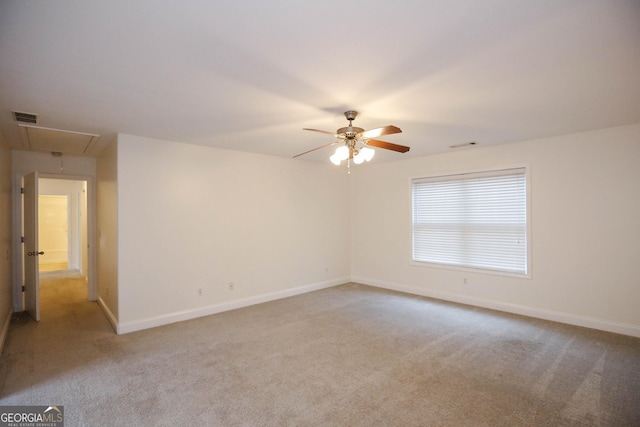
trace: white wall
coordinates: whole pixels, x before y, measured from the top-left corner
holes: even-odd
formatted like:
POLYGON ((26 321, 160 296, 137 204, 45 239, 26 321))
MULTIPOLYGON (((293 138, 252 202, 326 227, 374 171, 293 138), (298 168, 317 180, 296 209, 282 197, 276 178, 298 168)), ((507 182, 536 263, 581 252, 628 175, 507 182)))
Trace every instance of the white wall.
POLYGON ((66 195, 44 195, 40 194, 38 197, 38 249, 44 253, 37 257, 40 271, 46 264, 55 264, 58 268, 60 263, 64 263, 66 269, 69 258, 70 229, 73 230, 69 225, 70 221, 69 214, 69 197, 66 195))
MULTIPOLYGON (((38 189, 39 195, 64 195, 68 197, 68 254, 64 251, 66 257, 60 261, 69 261, 68 268, 80 270, 84 274, 86 274, 86 264, 83 269, 83 263, 80 261, 86 257, 86 237, 84 246, 81 244, 82 240, 81 238, 86 228, 86 201, 84 195, 86 184, 84 181, 80 181, 63 179, 51 179, 45 178, 39 180, 39 185, 38 189), (84 249, 85 254, 81 253, 84 249)), ((56 257, 47 257, 47 253, 45 250, 45 255, 40 259, 40 263, 53 262, 61 262, 59 261, 50 261, 56 257)))
POLYGON ((119 330, 125 332, 201 315, 347 281, 349 277, 349 192, 347 171, 327 164, 223 150, 119 134, 117 153, 119 330), (235 284, 235 290, 228 290, 229 281, 235 284))
POLYGON ((15 173, 24 175, 26 173, 36 171, 42 174, 48 174, 66 176, 89 176, 94 177, 96 169, 96 159, 91 157, 65 155, 62 157, 56 157, 48 153, 33 152, 18 150, 12 150, 12 168, 15 173))
POLYGON ((97 160, 97 172, 96 187, 98 211, 96 220, 98 232, 97 241, 97 285, 98 300, 115 329, 118 322, 118 255, 117 246, 118 242, 117 181, 117 141, 115 137, 113 140, 109 141, 97 160))
POLYGON ((11 155, 9 147, 3 139, 2 133, 0 133, 0 212, 3 212, 0 216, 0 352, 1 352, 7 333, 12 312, 12 292, 11 231, 11 197, 12 193, 11 178, 11 155))
POLYGON ((640 125, 635 125, 485 148, 477 148, 397 162, 368 165, 352 177, 352 279, 364 283, 606 330, 640 336, 640 181, 640 125), (531 173, 531 192, 532 258, 531 279, 525 279, 411 265, 411 213, 410 178, 442 172, 459 172, 528 162, 531 173))

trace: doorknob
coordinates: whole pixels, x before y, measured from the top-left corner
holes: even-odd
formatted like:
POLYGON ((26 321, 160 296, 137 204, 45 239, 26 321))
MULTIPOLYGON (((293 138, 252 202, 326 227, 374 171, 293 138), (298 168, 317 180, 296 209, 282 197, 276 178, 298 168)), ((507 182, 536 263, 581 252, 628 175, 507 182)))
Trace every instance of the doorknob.
POLYGON ((44 251, 34 252, 36 251, 31 251, 26 254, 29 256, 33 256, 44 255, 44 251))

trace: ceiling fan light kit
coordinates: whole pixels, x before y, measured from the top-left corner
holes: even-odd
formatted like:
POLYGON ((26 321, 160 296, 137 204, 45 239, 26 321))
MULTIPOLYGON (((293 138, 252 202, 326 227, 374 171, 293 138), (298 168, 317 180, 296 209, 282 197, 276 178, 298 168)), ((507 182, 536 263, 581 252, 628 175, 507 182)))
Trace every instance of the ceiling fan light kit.
POLYGON ((335 133, 321 130, 304 128, 303 130, 313 131, 330 135, 338 139, 335 142, 321 146, 297 155, 294 158, 331 145, 341 144, 330 158, 331 163, 339 166, 342 161, 347 161, 348 174, 350 171, 351 160, 356 164, 361 164, 369 161, 375 156, 375 151, 372 147, 386 149, 402 153, 409 151, 410 147, 394 144, 388 142, 372 139, 380 136, 403 132, 400 128, 390 125, 366 131, 362 128, 353 126, 352 122, 356 118, 358 113, 355 111, 348 111, 343 113, 349 122, 349 126, 338 129, 335 133))

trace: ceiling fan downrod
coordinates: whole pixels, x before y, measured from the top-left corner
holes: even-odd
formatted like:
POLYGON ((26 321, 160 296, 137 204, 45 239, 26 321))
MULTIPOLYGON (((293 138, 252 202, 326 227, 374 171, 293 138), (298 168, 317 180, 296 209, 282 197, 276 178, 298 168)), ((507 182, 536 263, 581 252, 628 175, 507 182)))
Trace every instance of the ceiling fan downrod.
POLYGON ((350 123, 349 124, 350 128, 352 125, 352 121, 357 117, 358 113, 357 111, 352 111, 352 110, 350 111, 346 111, 344 114, 347 119, 350 123))
POLYGON ((339 135, 342 135, 342 139, 349 140, 353 140, 357 138, 358 134, 364 132, 364 129, 357 127, 352 126, 352 122, 357 116, 359 112, 350 110, 344 113, 345 116, 349 122, 349 126, 338 129, 336 133, 339 135))

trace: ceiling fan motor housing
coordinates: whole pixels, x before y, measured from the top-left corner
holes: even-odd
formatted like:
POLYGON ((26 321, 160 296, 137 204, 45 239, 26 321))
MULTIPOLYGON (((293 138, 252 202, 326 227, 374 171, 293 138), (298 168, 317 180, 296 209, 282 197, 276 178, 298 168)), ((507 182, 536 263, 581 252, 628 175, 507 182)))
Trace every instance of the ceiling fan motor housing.
POLYGON ((338 129, 336 133, 340 135, 344 134, 344 135, 347 140, 351 140, 356 138, 358 133, 364 132, 364 128, 354 127, 352 126, 352 122, 357 116, 359 112, 351 110, 344 113, 345 116, 349 122, 349 126, 338 129))
POLYGON ((336 133, 340 135, 341 134, 345 134, 346 138, 349 139, 354 139, 359 133, 364 132, 363 128, 348 126, 349 127, 345 127, 338 129, 336 133))

